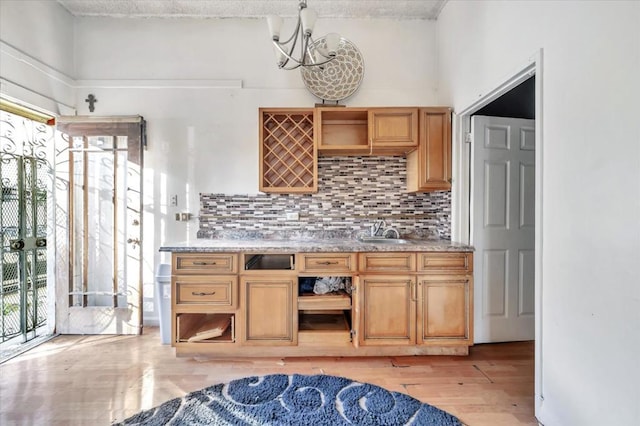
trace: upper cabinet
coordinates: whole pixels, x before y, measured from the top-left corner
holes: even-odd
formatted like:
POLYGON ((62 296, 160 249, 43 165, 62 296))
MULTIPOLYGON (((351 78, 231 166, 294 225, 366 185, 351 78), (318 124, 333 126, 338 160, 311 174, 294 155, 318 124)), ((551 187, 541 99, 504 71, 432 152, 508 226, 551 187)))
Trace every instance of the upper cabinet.
POLYGON ((424 192, 451 189, 451 109, 444 107, 427 107, 423 108, 405 107, 376 108, 338 107, 318 107, 314 108, 259 108, 260 157, 260 191, 275 193, 315 193, 318 189, 317 155, 407 155, 407 192, 424 192))
POLYGON ((315 112, 314 121, 319 155, 403 155, 416 148, 418 141, 418 108, 362 108, 318 107, 315 112))
POLYGON ((418 144, 418 108, 374 108, 369 110, 369 132, 370 142, 374 152, 402 153, 403 154, 416 148, 418 144))
POLYGON ((451 109, 444 107, 435 107, 431 108, 419 108, 420 135, 418 149, 407 155, 407 192, 421 192, 443 190, 451 190, 451 109))
POLYGON ((297 108, 259 108, 260 170, 259 174, 260 178, 259 190, 263 192, 282 193, 312 193, 317 192, 317 154, 314 136, 314 110, 297 108))

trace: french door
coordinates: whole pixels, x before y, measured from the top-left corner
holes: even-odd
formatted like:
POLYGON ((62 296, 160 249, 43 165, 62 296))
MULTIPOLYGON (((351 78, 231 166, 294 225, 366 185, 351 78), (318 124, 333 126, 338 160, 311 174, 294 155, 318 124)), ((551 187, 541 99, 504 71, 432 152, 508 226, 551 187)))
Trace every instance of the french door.
POLYGON ((142 175, 145 123, 142 117, 60 117, 58 123, 59 137, 56 160, 56 173, 60 182, 57 203, 65 213, 58 221, 69 225, 58 230, 58 239, 68 244, 67 267, 58 281, 68 283, 67 287, 57 293, 57 331, 64 334, 139 334, 142 328, 141 242, 142 238, 142 175))

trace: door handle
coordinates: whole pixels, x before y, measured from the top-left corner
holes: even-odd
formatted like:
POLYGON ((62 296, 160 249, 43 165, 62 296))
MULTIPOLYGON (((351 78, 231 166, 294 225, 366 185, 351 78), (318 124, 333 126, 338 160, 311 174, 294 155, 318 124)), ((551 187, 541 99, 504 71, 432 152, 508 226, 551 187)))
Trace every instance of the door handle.
POLYGON ((38 238, 35 243, 36 247, 42 248, 47 246, 47 242, 46 238, 38 238))
POLYGON ((21 240, 14 240, 10 242, 10 249, 13 251, 20 251, 24 249, 25 244, 24 240, 20 239, 21 240))

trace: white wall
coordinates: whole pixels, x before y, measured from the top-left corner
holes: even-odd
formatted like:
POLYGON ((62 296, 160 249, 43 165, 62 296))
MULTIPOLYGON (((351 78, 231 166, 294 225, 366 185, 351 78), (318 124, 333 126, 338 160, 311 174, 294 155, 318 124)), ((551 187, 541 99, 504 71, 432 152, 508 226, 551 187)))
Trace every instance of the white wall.
POLYGON ((542 305, 538 310, 542 325, 540 390, 543 397, 537 416, 544 425, 640 425, 640 275, 637 270, 640 248, 640 95, 640 2, 560 1, 449 1, 437 21, 440 102, 462 110, 521 68, 538 49, 543 48, 543 65, 540 75, 543 82, 543 131, 543 248, 542 305))
POLYGON ((0 92, 4 94, 55 114, 63 112, 68 113, 75 102, 75 92, 73 86, 74 55, 73 51, 74 29, 74 21, 72 16, 56 2, 48 1, 25 1, 3 0, 0 3, 0 92))

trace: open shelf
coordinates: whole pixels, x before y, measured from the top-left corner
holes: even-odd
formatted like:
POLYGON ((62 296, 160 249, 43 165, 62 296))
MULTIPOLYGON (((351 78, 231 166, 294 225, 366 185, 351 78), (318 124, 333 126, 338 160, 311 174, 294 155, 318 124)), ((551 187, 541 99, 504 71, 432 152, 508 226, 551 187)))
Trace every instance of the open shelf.
POLYGON ((341 344, 350 345, 351 339, 351 329, 348 317, 349 311, 337 311, 299 311, 298 326, 298 344, 307 345, 328 345, 341 344))
POLYGON ((339 291, 321 295, 319 295, 312 293, 304 293, 298 296, 298 310, 347 310, 351 309, 351 296, 342 290, 339 291))
POLYGON ((176 316, 176 339, 178 343, 209 343, 213 342, 224 343, 230 343, 235 341, 235 317, 233 314, 223 313, 207 314, 199 313, 183 313, 176 316))
POLYGON ((344 154, 345 155, 366 153, 369 149, 369 132, 368 113, 367 109, 336 109, 318 108, 317 118, 318 122, 319 139, 318 151, 322 153, 344 154))

